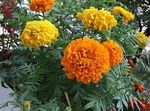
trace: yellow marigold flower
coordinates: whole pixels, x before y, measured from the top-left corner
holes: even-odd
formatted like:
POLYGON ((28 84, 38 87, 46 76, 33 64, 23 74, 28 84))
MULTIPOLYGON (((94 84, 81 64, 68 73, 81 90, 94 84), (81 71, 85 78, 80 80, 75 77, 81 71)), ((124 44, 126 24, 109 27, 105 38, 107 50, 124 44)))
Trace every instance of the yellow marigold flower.
POLYGON ((121 14, 123 17, 123 19, 122 19, 124 23, 129 23, 127 22, 133 19, 134 19, 135 16, 130 12, 119 6, 115 6, 113 9, 113 13, 117 15, 117 14, 121 14))
POLYGON ((57 38, 59 34, 57 28, 52 23, 47 20, 37 20, 33 21, 27 22, 25 27, 20 37, 22 43, 32 48, 38 48, 38 47, 46 45, 50 45, 53 40, 57 40, 57 38))
POLYGON ((112 67, 118 65, 120 62, 121 64, 121 62, 123 58, 123 52, 121 48, 118 44, 117 42, 116 44, 116 42, 112 40, 108 40, 108 41, 102 43, 104 47, 108 50, 109 54, 110 58, 109 56, 110 60, 110 64, 112 67))
POLYGON ((123 9, 123 8, 119 6, 115 6, 113 9, 113 12, 115 15, 124 13, 125 9, 123 9))
POLYGON ((109 55, 107 50, 97 41, 93 39, 87 38, 80 38, 76 40, 75 40, 70 43, 69 44, 64 51, 64 55, 62 59, 61 58, 61 63, 64 67, 64 71, 68 72, 67 77, 69 79, 71 79, 76 78, 78 82, 79 81, 85 84, 89 83, 90 82, 96 83, 102 78, 101 73, 106 73, 110 70, 109 55))
POLYGON ((137 36, 136 40, 137 38, 137 42, 140 47, 143 48, 146 46, 146 42, 148 41, 148 37, 143 33, 145 32, 138 32, 137 36))
POLYGON ((31 10, 34 11, 39 12, 43 12, 43 13, 48 11, 51 10, 51 9, 54 4, 55 0, 31 0, 30 7, 31 10))
POLYGON ((116 18, 112 15, 111 14, 110 12, 103 9, 99 10, 93 7, 90 7, 90 9, 85 9, 82 13, 80 12, 77 13, 76 17, 82 20, 83 23, 86 28, 93 28, 97 30, 97 29, 101 31, 107 30, 112 28, 112 27, 116 26, 117 22, 115 19, 116 18))
POLYGON ((123 20, 124 23, 128 23, 128 21, 133 20, 135 16, 130 12, 128 11, 124 13, 123 20))

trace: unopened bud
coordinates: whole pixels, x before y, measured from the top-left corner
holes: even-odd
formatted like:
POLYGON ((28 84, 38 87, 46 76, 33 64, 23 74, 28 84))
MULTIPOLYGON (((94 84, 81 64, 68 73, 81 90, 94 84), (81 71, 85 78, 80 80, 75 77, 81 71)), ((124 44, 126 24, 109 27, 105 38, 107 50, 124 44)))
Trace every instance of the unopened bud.
POLYGON ((24 101, 23 104, 23 111, 30 111, 31 107, 30 105, 30 101, 24 101))

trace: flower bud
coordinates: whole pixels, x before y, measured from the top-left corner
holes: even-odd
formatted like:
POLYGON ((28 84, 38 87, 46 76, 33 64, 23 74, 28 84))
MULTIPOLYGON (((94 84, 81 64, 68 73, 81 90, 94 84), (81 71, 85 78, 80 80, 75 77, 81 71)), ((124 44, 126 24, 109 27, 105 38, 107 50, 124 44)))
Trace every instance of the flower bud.
POLYGON ((23 111, 30 111, 31 107, 30 106, 30 101, 24 101, 23 104, 23 111))

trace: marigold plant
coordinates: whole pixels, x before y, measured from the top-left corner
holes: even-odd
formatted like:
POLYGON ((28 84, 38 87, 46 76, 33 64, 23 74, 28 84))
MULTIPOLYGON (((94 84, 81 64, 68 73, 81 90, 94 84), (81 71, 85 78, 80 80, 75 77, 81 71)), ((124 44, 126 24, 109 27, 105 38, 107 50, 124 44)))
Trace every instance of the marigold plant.
POLYGON ((21 41, 23 44, 33 48, 37 48, 41 46, 48 45, 50 45, 53 40, 56 40, 59 34, 59 33, 56 27, 52 23, 47 20, 33 20, 35 21, 31 21, 27 22, 25 27, 20 37, 21 41))
POLYGON ((110 69, 109 56, 108 51, 97 41, 93 39, 87 38, 82 38, 75 40, 70 43, 69 44, 64 51, 64 56, 61 61, 61 63, 64 67, 64 69, 67 73, 68 71, 67 78, 70 79, 76 78, 78 82, 79 81, 84 82, 82 83, 86 84, 90 82, 96 83, 102 78, 101 74, 103 73, 107 73, 110 69))
POLYGON ((54 4, 55 0, 31 0, 30 7, 31 10, 38 12, 44 12, 42 13, 49 11, 51 9, 54 4))
POLYGON ((123 19, 122 19, 124 23, 128 23, 129 21, 134 19, 135 16, 133 16, 135 15, 130 12, 119 6, 115 6, 113 9, 113 13, 117 15, 117 14, 121 14, 123 17, 123 19))
POLYGON ((77 16, 77 18, 81 19, 83 23, 86 28, 94 28, 94 29, 102 31, 110 29, 115 26, 116 26, 117 22, 114 17, 109 11, 103 9, 99 10, 93 7, 88 8, 90 9, 86 9, 81 13, 82 12, 78 12, 76 16, 77 16))
POLYGON ((118 43, 112 40, 107 40, 109 41, 106 41, 102 43, 104 47, 108 50, 110 58, 109 61, 110 59, 110 64, 112 67, 118 65, 120 62, 121 64, 121 62, 123 58, 123 53, 121 48, 118 43))
MULTIPOLYGON (((0 104, 0 111, 4 107, 11 104, 15 107, 14 111, 96 111, 128 111, 130 107, 135 110, 146 108, 144 111, 149 111, 149 94, 148 89, 149 83, 148 79, 150 72, 150 63, 146 53, 143 49, 138 47, 138 35, 135 35, 137 28, 136 19, 131 23, 129 21, 134 18, 134 15, 128 11, 120 7, 113 7, 120 4, 119 0, 1 0, 0 5, 0 24, 1 22, 0 31, 0 81, 2 87, 9 87, 14 91, 10 92, 14 99, 5 103, 0 104), (147 107, 143 107, 140 103, 141 98, 147 101, 141 103, 147 107), (141 84, 134 86, 137 81, 141 84), (55 6, 51 9, 55 1, 55 6), (143 91, 144 86, 144 93, 138 93, 143 91), (4 17, 8 15, 8 18, 4 17), (3 12, 5 9, 6 13, 3 12)), ((122 4, 121 7, 127 7, 122 4)), ((3 95, 0 94, 0 100, 3 95)))

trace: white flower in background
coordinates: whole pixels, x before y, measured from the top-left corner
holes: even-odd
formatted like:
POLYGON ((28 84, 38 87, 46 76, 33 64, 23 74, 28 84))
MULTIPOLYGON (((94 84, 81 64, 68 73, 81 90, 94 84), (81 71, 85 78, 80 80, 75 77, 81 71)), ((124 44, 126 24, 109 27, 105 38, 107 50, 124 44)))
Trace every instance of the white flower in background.
POLYGON ((149 36, 147 43, 146 44, 149 48, 150 46, 150 38, 149 36))
POLYGON ((142 55, 146 56, 150 56, 150 37, 149 37, 146 43, 146 47, 142 50, 142 55))

